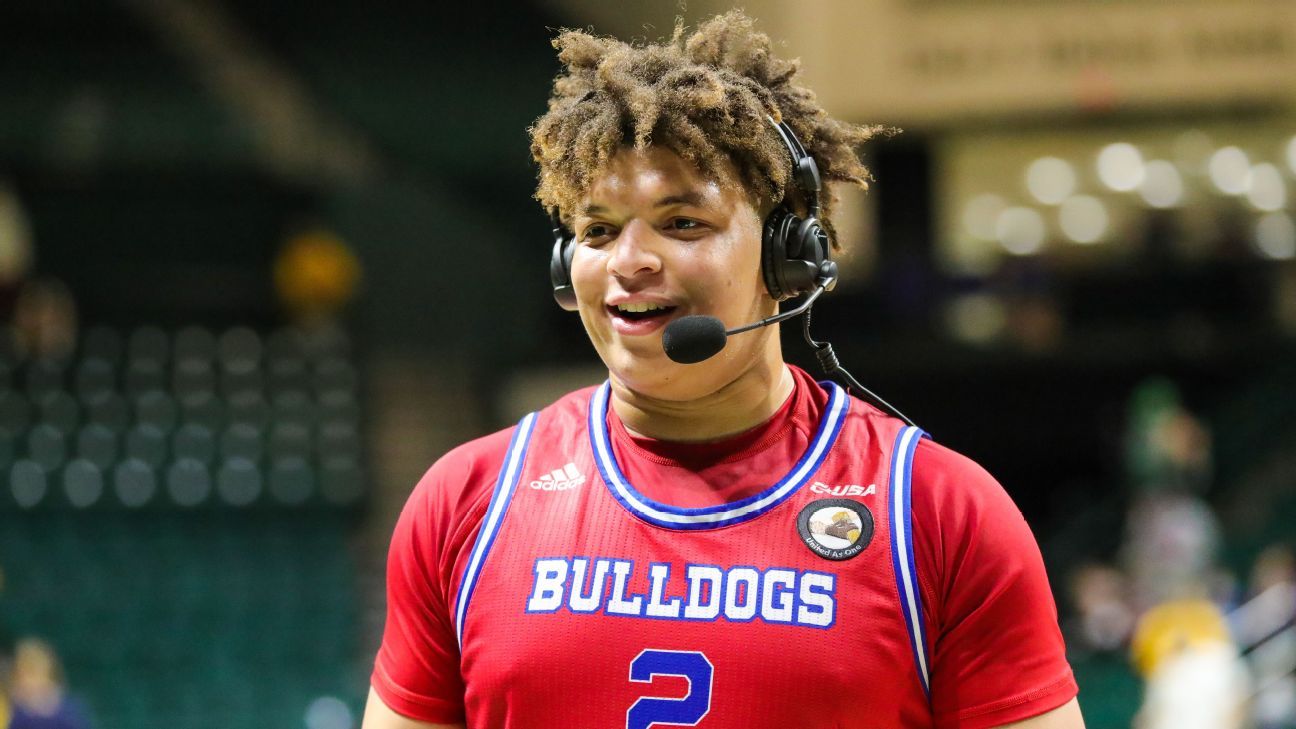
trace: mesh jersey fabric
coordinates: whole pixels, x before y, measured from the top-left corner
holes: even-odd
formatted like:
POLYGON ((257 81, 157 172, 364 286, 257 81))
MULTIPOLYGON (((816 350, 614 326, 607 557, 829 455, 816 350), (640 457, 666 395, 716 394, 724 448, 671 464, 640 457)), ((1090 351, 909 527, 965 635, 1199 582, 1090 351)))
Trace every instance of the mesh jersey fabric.
POLYGON ((627 434, 613 415, 590 420, 599 391, 588 388, 565 397, 533 418, 508 508, 492 526, 490 547, 478 561, 470 603, 461 592, 517 432, 515 427, 463 445, 437 462, 412 493, 394 532, 388 567, 388 618, 371 683, 385 703, 403 716, 438 723, 468 722, 470 726, 630 726, 656 717, 697 718, 699 727, 806 726, 991 727, 1034 716, 1061 705, 1076 694, 1038 548, 1021 515, 999 485, 973 462, 923 438, 913 448, 909 504, 912 564, 921 604, 919 620, 906 622, 897 581, 899 552, 891 542, 890 470, 899 423, 855 399, 843 405, 837 432, 812 470, 783 500, 740 521, 695 530, 653 523, 633 505, 654 504, 682 514, 709 509, 707 482, 719 483, 726 504, 752 500, 782 481, 811 447, 830 413, 833 393, 794 368, 795 392, 771 421, 733 439, 703 447, 656 443, 627 434), (798 517, 839 499, 858 504, 872 519, 873 534, 862 552, 834 561, 811 551, 798 517), (923 624, 921 656, 911 645, 909 625, 923 624), (706 712, 698 718, 702 673, 709 670, 706 712), (609 487, 608 479, 630 485, 628 498, 609 487), (597 432, 608 446, 600 461, 597 432))

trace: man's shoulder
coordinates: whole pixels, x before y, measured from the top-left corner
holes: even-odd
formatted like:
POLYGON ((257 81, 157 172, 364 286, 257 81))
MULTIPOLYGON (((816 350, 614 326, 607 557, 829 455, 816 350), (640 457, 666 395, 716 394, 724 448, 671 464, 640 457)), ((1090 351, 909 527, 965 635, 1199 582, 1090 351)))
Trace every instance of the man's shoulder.
POLYGON ((922 438, 916 448, 913 462, 911 491, 915 509, 923 508, 938 512, 948 517, 966 517, 976 513, 1010 513, 1020 515, 1004 488, 984 467, 971 458, 929 438, 922 438))

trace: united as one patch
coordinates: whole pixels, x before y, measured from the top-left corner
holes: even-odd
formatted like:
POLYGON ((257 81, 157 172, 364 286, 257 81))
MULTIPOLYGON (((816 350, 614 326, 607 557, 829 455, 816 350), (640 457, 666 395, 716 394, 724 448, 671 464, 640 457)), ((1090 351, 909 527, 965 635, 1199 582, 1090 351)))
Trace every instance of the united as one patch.
POLYGON ((870 510, 861 503, 847 499, 823 499, 810 502, 800 512, 797 525, 801 538, 810 549, 823 558, 833 560, 845 560, 855 557, 870 543, 874 530, 874 522, 870 510))

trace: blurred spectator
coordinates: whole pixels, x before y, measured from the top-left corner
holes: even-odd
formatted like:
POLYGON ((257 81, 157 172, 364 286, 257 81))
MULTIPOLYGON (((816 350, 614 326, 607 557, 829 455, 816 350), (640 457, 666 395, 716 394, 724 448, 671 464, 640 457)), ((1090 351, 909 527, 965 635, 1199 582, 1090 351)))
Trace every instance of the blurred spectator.
POLYGON ((30 357, 62 358, 71 355, 77 341, 78 327, 76 307, 71 291, 64 283, 56 279, 35 279, 23 285, 18 294, 14 312, 14 327, 15 339, 26 355, 30 357))
POLYGON ((1204 493, 1210 483, 1212 439, 1206 426, 1184 407, 1179 391, 1172 382, 1163 378, 1153 378, 1141 384, 1136 390, 1131 400, 1126 440, 1126 458, 1128 474, 1133 486, 1141 493, 1204 493))
POLYGON ((28 638, 19 641, 16 647, 11 679, 12 715, 9 729, 88 729, 92 726, 85 708, 80 702, 66 693, 60 663, 52 648, 41 640, 28 638))
POLYGON ((279 253, 274 265, 274 281, 280 301, 296 324, 308 328, 330 325, 354 296, 360 277, 360 266, 357 258, 338 236, 322 228, 314 227, 292 235, 279 253))
POLYGON ((1210 593, 1208 585, 1214 572, 1214 563, 1220 542, 1220 529, 1217 517, 1206 503, 1195 495, 1147 495, 1135 503, 1128 518, 1127 539, 1122 548, 1122 556, 1131 579, 1134 604, 1138 610, 1170 600, 1191 597, 1205 597, 1210 593))
POLYGON ((1068 632, 1068 646, 1076 651, 1108 653, 1123 650, 1134 627, 1135 615, 1128 601, 1126 577, 1120 572, 1109 566, 1091 563, 1075 571, 1070 584, 1073 604, 1076 610, 1075 621, 1068 632))
POLYGON ((1256 683, 1252 714, 1257 729, 1290 729, 1296 726, 1296 678, 1292 675, 1296 667, 1296 557, 1286 546, 1273 546, 1261 553, 1253 567, 1251 581, 1251 600, 1232 614, 1234 630, 1242 646, 1249 648, 1248 658, 1256 683))
POLYGON ((1131 400, 1126 442, 1127 470, 1135 493, 1127 521, 1127 536, 1121 555, 1131 580, 1135 608, 1140 609, 1174 599, 1203 596, 1202 587, 1211 583, 1221 536, 1217 516, 1202 498, 1211 483, 1212 440, 1207 427, 1183 406, 1177 388, 1169 381, 1158 377, 1139 386, 1131 400))
POLYGON ((1134 665, 1146 681, 1143 704, 1135 720, 1135 729, 1240 729, 1246 725, 1246 707, 1250 681, 1229 634, 1224 616, 1214 604, 1201 598, 1168 602, 1151 609, 1140 619, 1133 638, 1131 652, 1134 665))

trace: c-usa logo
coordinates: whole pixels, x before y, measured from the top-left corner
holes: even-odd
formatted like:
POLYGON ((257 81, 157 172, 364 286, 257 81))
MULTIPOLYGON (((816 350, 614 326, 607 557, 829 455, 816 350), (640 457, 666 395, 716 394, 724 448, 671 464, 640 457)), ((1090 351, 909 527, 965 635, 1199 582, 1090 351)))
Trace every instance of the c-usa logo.
POLYGON ((871 484, 866 487, 861 485, 842 485, 832 486, 816 481, 810 487, 810 491, 814 493, 843 497, 858 497, 876 495, 876 484, 871 484))

